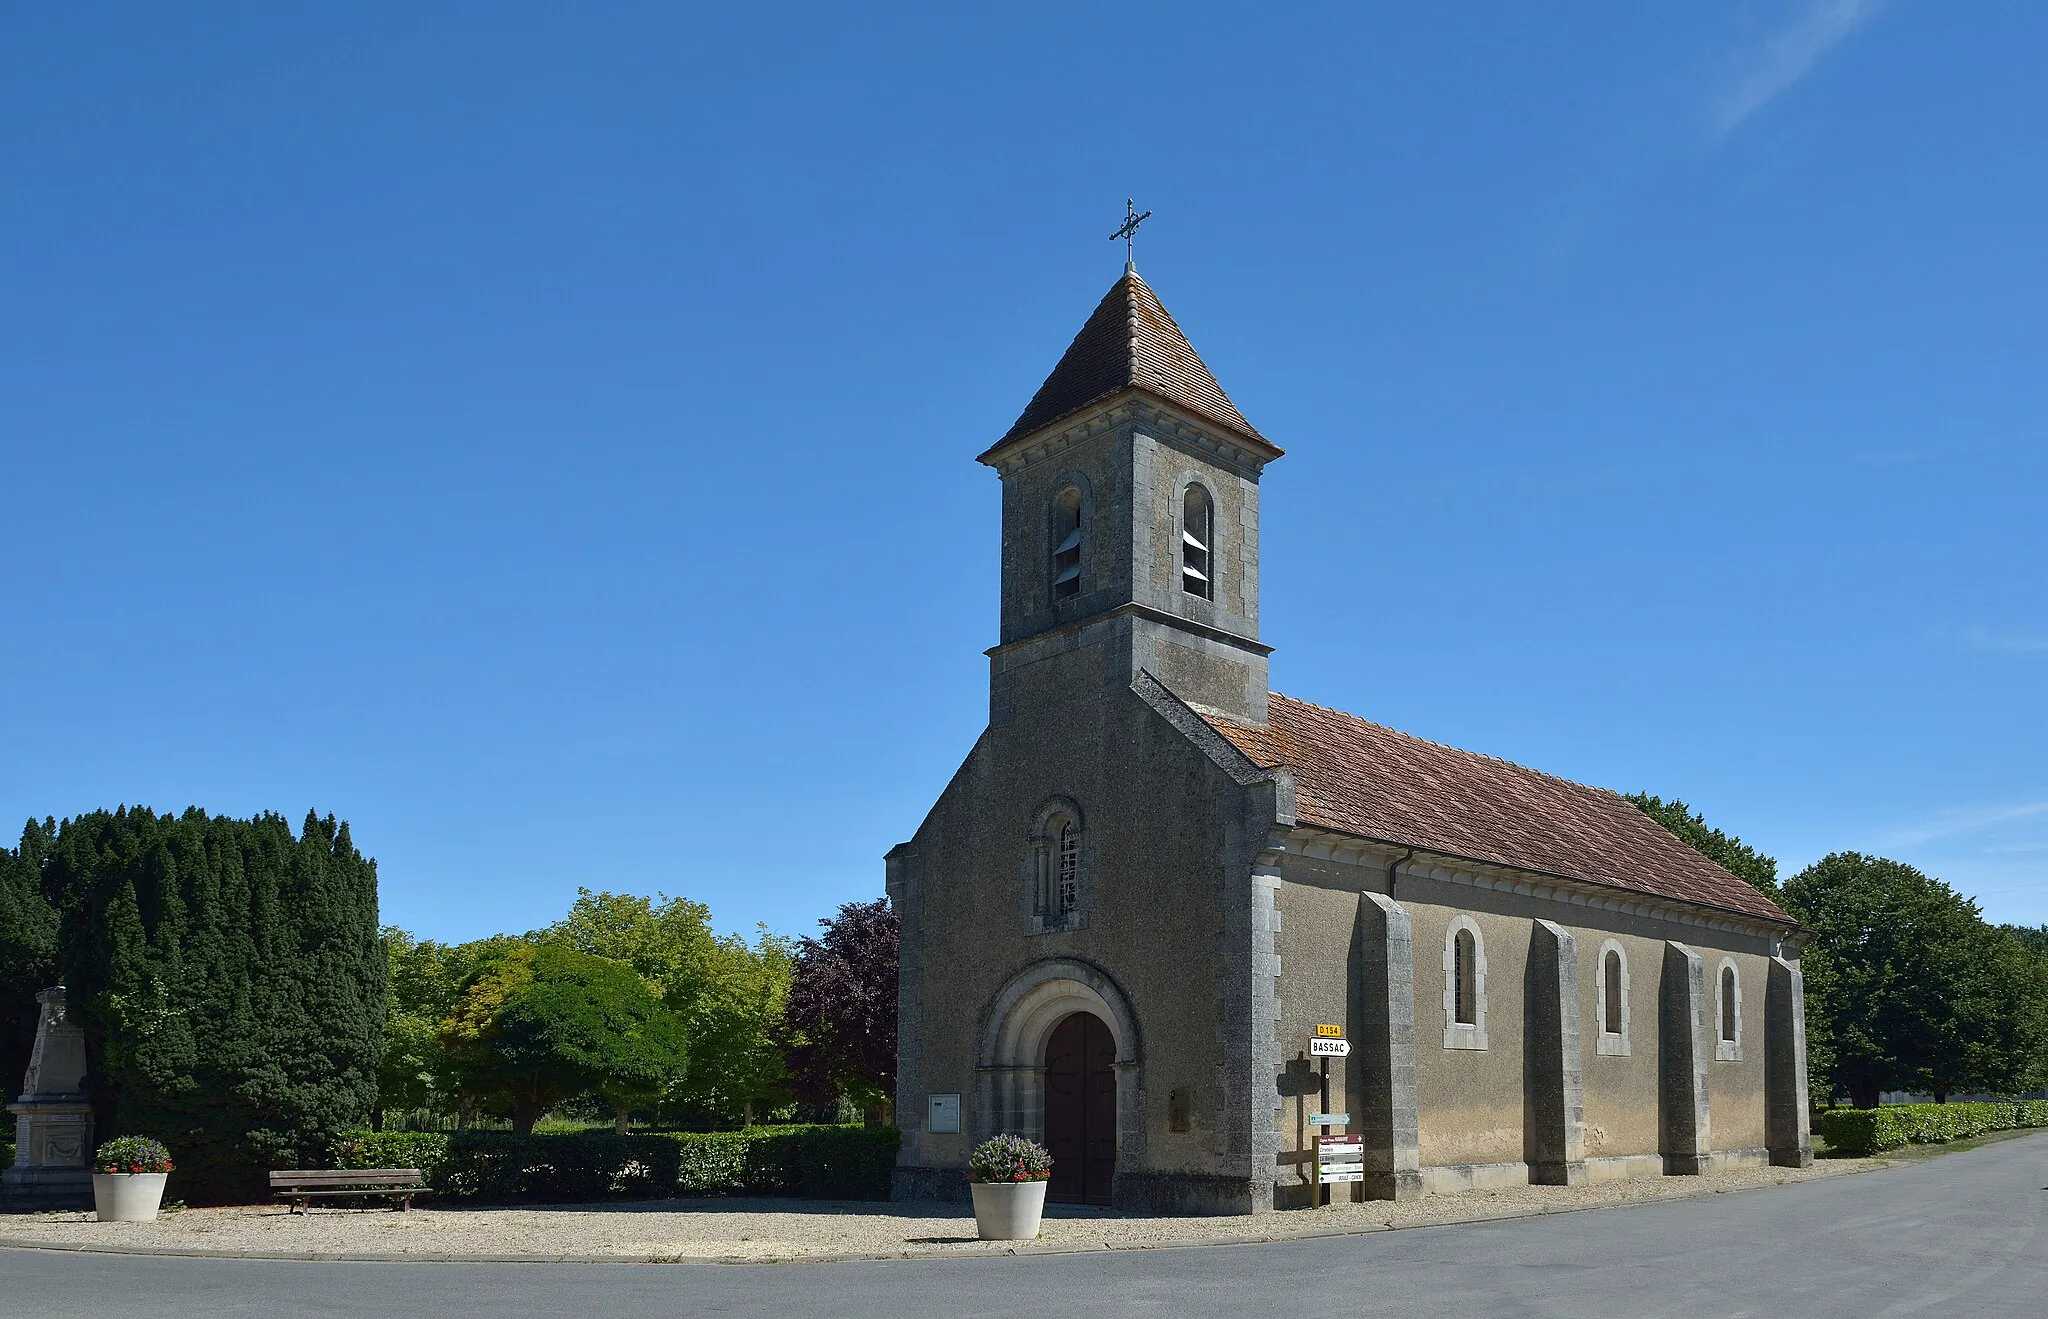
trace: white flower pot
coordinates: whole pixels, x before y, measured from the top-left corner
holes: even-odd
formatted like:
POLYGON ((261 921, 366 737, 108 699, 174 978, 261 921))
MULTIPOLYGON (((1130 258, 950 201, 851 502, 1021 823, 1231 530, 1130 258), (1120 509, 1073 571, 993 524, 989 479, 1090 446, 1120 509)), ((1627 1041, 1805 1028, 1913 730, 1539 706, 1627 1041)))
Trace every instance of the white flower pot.
POLYGON ((1039 1180, 1019 1183, 972 1183, 972 1194, 979 1238, 987 1240, 1031 1240, 1039 1235, 1048 1181, 1039 1180))
POLYGON ((103 1222, 151 1222, 156 1220, 167 1178, 166 1173, 94 1173, 93 1180, 97 1219, 103 1222))

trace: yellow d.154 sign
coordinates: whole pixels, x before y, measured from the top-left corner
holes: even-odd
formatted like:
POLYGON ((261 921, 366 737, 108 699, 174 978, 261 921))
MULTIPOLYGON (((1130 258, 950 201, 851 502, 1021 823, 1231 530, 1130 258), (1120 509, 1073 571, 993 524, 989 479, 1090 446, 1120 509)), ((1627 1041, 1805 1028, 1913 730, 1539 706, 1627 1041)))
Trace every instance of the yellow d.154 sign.
POLYGON ((1343 1030, 1341 1026, 1328 1024, 1319 1024, 1314 1028, 1317 1038, 1343 1038, 1343 1030))

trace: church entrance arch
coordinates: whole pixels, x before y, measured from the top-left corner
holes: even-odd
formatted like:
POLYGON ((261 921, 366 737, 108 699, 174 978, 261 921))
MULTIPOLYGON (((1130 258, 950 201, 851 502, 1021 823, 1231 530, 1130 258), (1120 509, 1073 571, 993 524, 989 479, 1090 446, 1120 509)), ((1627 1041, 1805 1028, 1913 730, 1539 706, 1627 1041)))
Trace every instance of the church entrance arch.
POLYGON ((977 1059, 976 1140, 1009 1131, 1046 1143, 1055 1160, 1050 1200, 1110 1204, 1116 1168, 1143 1149, 1139 1042, 1135 1019, 1121 990, 1101 969, 1078 959, 1060 958, 1033 964, 1002 989, 985 1012, 977 1059))
POLYGON ((1116 1161, 1116 1085, 1114 1040, 1106 1024, 1088 1011, 1070 1013, 1054 1029, 1048 1040, 1044 1071, 1044 1142, 1054 1162, 1047 1194, 1048 1201, 1108 1205, 1116 1161))

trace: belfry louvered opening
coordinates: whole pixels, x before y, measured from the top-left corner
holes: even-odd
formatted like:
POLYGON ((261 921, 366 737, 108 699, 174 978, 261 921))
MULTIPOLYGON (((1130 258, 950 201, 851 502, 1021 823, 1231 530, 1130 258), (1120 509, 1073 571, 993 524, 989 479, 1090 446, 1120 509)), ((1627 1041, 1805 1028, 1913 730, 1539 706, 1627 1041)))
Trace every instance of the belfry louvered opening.
POLYGON ((1182 559, 1182 585, 1185 593, 1208 599, 1213 599, 1213 506, 1207 491, 1199 485, 1190 485, 1184 495, 1181 537, 1182 559))
POLYGON ((1081 494, 1076 488, 1066 487, 1055 497, 1052 518, 1052 594, 1056 600, 1078 595, 1081 587, 1081 555, 1083 536, 1081 494))

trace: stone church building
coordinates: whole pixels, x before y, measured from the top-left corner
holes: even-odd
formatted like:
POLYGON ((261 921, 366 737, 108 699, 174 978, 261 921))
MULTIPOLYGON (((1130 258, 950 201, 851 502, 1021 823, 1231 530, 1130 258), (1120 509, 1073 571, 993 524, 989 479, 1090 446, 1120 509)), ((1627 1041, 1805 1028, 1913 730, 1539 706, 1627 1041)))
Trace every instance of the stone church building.
POLYGON ((1136 269, 1126 268, 1011 429, 979 457, 1002 479, 1000 636, 991 657, 989 724, 914 836, 887 855, 887 889, 901 918, 898 1195, 960 1197, 970 1148, 999 1131, 1043 1140, 1056 1158, 1051 1197, 1151 1212, 1247 1213, 1312 1204, 1312 1146, 1317 1113, 1344 1113, 1363 1144, 1364 1180, 1331 1188, 1336 1196, 1390 1199, 1519 1183, 1559 1184, 1810 1161, 1799 928, 1770 900, 1679 842, 1620 796, 1449 747, 1270 691, 1260 617, 1260 475, 1282 452, 1239 413, 1136 269), (1320 1028, 1350 1044, 1324 1075, 1309 1046, 1320 1028))

